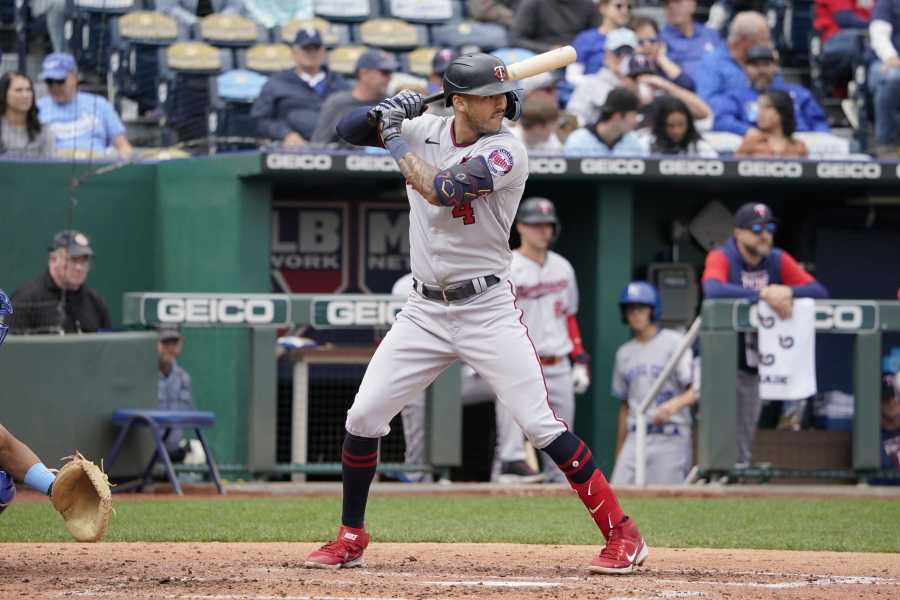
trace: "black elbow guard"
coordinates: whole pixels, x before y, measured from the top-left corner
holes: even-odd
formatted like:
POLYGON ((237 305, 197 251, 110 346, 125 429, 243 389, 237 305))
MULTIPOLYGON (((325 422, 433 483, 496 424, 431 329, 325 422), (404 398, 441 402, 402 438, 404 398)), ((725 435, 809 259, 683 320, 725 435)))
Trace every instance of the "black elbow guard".
POLYGON ((434 185, 439 202, 445 206, 454 206, 463 202, 472 200, 493 191, 493 179, 483 156, 478 156, 463 163, 443 170, 435 176, 434 185))

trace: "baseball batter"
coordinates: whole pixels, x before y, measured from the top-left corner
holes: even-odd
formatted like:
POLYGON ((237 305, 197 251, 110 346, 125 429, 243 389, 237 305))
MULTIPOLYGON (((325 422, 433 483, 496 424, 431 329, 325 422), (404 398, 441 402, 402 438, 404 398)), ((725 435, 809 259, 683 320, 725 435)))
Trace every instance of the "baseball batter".
MULTIPOLYGON (((682 335, 674 331, 660 328, 656 323, 661 316, 661 304, 658 292, 653 285, 642 281, 633 281, 625 287, 619 299, 623 317, 631 329, 634 337, 619 348, 616 355, 611 394, 620 401, 618 454, 611 481, 617 484, 635 484, 635 415, 646 395, 681 342, 682 335)), ((681 358, 672 374, 663 385, 654 401, 655 407, 647 424, 646 449, 646 484, 682 484, 692 465, 692 447, 690 406, 696 402, 696 396, 692 387, 692 354, 689 348, 681 358)))
MULTIPOLYGON (((590 382, 588 367, 589 357, 583 346, 576 316, 578 308, 578 288, 573 268, 565 258, 549 249, 559 234, 560 226, 553 203, 549 199, 536 197, 522 201, 516 219, 516 227, 522 243, 512 254, 511 278, 514 283, 519 307, 541 362, 548 390, 550 406, 556 415, 571 428, 575 418, 575 395, 586 392, 590 382)), ((501 403, 496 404, 498 448, 502 477, 506 468, 525 458, 521 432, 515 425, 510 411, 501 403)), ((547 482, 565 482, 565 475, 550 461, 544 461, 543 472, 547 482)))
POLYGON ((454 110, 451 118, 425 114, 421 95, 405 91, 373 107, 374 126, 365 107, 346 114, 336 128, 342 138, 356 145, 384 146, 395 159, 406 181, 410 210, 410 248, 414 290, 372 358, 346 420, 342 455, 343 495, 342 522, 336 538, 310 554, 305 564, 310 567, 335 568, 360 566, 370 538, 364 527, 365 506, 377 463, 379 438, 387 434, 391 418, 453 361, 459 360, 473 367, 485 379, 536 448, 542 449, 559 465, 608 541, 589 569, 604 573, 630 573, 650 553, 633 520, 626 516, 602 473, 596 468, 589 448, 551 411, 539 357, 529 337, 509 279, 511 254, 507 240, 529 172, 525 147, 502 124, 504 118, 517 119, 522 103, 502 61, 484 53, 461 56, 450 63, 442 80, 447 103, 454 110))

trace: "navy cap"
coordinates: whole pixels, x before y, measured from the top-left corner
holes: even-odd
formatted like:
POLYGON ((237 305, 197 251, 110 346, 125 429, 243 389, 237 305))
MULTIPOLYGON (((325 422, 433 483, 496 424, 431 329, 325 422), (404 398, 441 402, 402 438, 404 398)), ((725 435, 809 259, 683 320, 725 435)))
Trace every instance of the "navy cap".
POLYGON ((440 48, 434 55, 432 62, 432 73, 442 76, 451 62, 456 59, 459 55, 456 51, 451 48, 440 48))
POLYGON ((395 56, 383 50, 375 49, 369 49, 360 56, 356 65, 356 71, 363 69, 373 69, 393 72, 399 70, 400 66, 395 56))
POLYGON ((44 60, 42 64, 42 69, 39 75, 39 79, 44 80, 60 80, 65 79, 69 72, 77 71, 77 65, 73 55, 66 53, 59 52, 49 54, 44 60))
POLYGON ((52 251, 62 248, 66 249, 70 257, 92 256, 94 253, 90 245, 89 238, 84 234, 75 230, 64 230, 57 233, 54 237, 49 250, 52 251))
POLYGON ((768 205, 761 203, 746 203, 739 208, 735 215, 735 226, 744 229, 748 228, 755 224, 764 224, 778 221, 773 215, 771 209, 768 205))
POLYGON ((774 62, 776 59, 773 49, 766 45, 757 45, 748 50, 746 56, 746 62, 761 61, 769 61, 774 62))
POLYGON ((322 46, 323 44, 320 32, 315 27, 300 28, 296 33, 293 45, 300 47, 311 45, 315 45, 322 46))

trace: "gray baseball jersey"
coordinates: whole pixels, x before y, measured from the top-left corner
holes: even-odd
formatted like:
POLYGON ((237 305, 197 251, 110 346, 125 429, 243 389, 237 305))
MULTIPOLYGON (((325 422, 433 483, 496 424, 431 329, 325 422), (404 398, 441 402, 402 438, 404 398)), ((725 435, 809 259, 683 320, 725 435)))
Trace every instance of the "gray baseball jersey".
POLYGON ((511 278, 516 287, 517 303, 524 313, 523 319, 540 356, 566 356, 572 352, 573 345, 568 333, 567 316, 576 314, 578 310, 578 290, 574 271, 568 260, 553 251, 548 251, 543 265, 526 257, 517 250, 512 253, 511 278))

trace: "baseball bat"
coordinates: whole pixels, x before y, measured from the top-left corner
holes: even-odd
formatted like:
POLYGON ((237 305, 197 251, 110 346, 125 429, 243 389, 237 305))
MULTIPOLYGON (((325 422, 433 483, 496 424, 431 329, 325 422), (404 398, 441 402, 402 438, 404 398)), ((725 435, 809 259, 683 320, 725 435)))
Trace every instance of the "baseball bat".
MULTIPOLYGON (((515 80, 520 80, 549 71, 564 67, 576 61, 576 50, 570 45, 566 45, 506 66, 506 79, 515 80)), ((443 99, 444 95, 443 90, 423 98, 423 103, 428 104, 443 99)), ((374 123, 377 119, 377 115, 370 111, 369 120, 374 123)))

